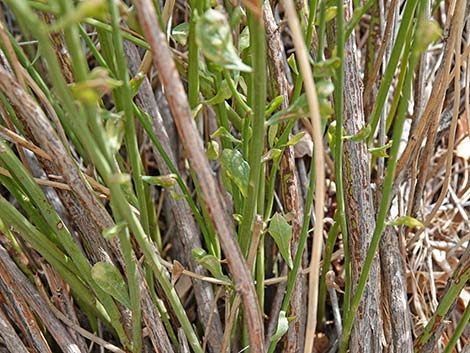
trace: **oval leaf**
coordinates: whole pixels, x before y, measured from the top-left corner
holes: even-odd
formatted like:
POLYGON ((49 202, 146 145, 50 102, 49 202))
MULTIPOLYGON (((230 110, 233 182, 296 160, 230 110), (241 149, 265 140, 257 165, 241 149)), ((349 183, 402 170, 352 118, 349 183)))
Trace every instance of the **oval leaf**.
POLYGON ((205 268, 216 278, 223 281, 230 282, 230 278, 223 273, 220 261, 213 255, 207 254, 205 250, 201 248, 196 248, 192 250, 192 255, 196 262, 205 268))
POLYGON ((188 22, 184 22, 179 24, 172 29, 172 35, 175 40, 181 45, 186 45, 189 34, 190 25, 188 22))
POLYGON ((167 174, 169 175, 153 176, 142 176, 142 180, 149 184, 158 186, 166 188, 170 188, 174 186, 176 184, 177 180, 177 175, 175 174, 167 174))
POLYGON ((92 267, 91 274, 93 279, 103 291, 110 295, 126 307, 130 309, 130 304, 126 285, 122 276, 118 269, 114 265, 110 263, 104 262, 98 262, 92 267))
POLYGON ((286 332, 287 332, 288 328, 289 321, 286 316, 286 312, 281 310, 279 314, 278 322, 277 326, 276 331, 271 338, 271 342, 276 343, 281 339, 286 332))
POLYGON ((251 67, 243 63, 236 51, 232 39, 230 26, 224 15, 220 12, 213 9, 208 9, 196 22, 196 42, 205 57, 210 60, 215 64, 224 68, 228 69, 248 72, 252 71, 251 67))
POLYGON ((282 215, 277 212, 271 219, 269 226, 268 231, 274 240, 283 258, 286 262, 288 266, 292 269, 293 265, 292 258, 291 260, 290 242, 292 235, 292 227, 282 215))
POLYGON ((121 221, 119 222, 118 222, 114 225, 103 230, 102 234, 105 239, 110 239, 114 237, 127 227, 127 223, 125 221, 121 221))
POLYGON ((420 227, 424 228, 424 225, 419 221, 417 219, 410 216, 402 216, 397 218, 390 222, 389 221, 389 225, 404 226, 402 225, 412 228, 416 227, 420 227))
POLYGON ((240 152, 236 150, 224 149, 221 155, 221 159, 220 159, 222 168, 230 180, 235 183, 238 188, 244 197, 248 196, 247 195, 248 184, 249 180, 250 168, 249 164, 244 160, 240 152))

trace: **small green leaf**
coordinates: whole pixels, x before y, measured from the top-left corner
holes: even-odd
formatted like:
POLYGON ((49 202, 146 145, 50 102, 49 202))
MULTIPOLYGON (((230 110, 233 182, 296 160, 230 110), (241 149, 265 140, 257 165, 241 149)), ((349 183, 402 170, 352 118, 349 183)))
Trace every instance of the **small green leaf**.
POLYGON ((184 22, 179 24, 172 29, 172 35, 176 42, 181 45, 184 46, 186 45, 188 39, 189 33, 190 24, 188 22, 184 22))
POLYGON ((196 43, 201 50, 204 56, 218 66, 231 70, 236 70, 240 71, 251 72, 252 68, 245 64, 243 62, 238 55, 234 46, 231 34, 231 30, 228 22, 226 18, 221 12, 214 9, 209 9, 200 17, 196 21, 196 43))
POLYGON ((422 21, 420 26, 418 27, 415 40, 416 44, 416 49, 418 53, 425 51, 428 47, 428 46, 442 37, 442 30, 437 21, 433 19, 422 21))
POLYGON ((110 91, 123 85, 122 81, 117 80, 110 77, 108 70, 102 67, 95 67, 89 74, 87 79, 83 81, 75 83, 70 84, 69 87, 73 96, 78 100, 82 102, 90 103, 95 102, 103 95, 110 92, 110 91))
POLYGON ((338 68, 340 64, 340 61, 338 57, 333 57, 329 59, 328 59, 315 63, 313 63, 313 76, 317 78, 326 77, 330 77, 334 76, 335 72, 338 68))
POLYGON ((308 114, 309 110, 306 94, 303 94, 297 98, 289 107, 280 111, 275 114, 266 122, 267 126, 279 123, 285 120, 290 119, 297 119, 305 116, 308 114))
MULTIPOLYGON (((250 42, 250 37, 249 28, 247 25, 242 31, 239 38, 239 48, 240 52, 241 52, 246 49, 249 48, 250 42)), ((240 8, 238 7, 237 7, 235 8, 240 8)))
POLYGON ((362 128, 357 134, 349 136, 343 136, 343 140, 349 140, 355 142, 363 141, 364 140, 368 138, 371 132, 371 128, 370 124, 368 124, 362 128))
POLYGON ((172 188, 177 182, 177 175, 175 174, 167 174, 169 175, 151 176, 142 176, 142 180, 147 183, 151 185, 154 185, 166 188, 172 188))
POLYGON ((212 140, 208 142, 207 146, 206 155, 209 160, 217 160, 219 156, 219 153, 220 149, 219 145, 216 140, 212 140))
POLYGON ((236 150, 224 149, 222 152, 221 159, 220 159, 222 168, 225 173, 232 182, 234 182, 244 197, 248 196, 247 195, 248 185, 249 180, 250 168, 249 164, 244 160, 240 152, 236 150))
POLYGON ((227 129, 223 127, 219 127, 214 133, 209 136, 213 139, 220 137, 225 138, 232 142, 237 144, 241 143, 241 141, 237 139, 232 135, 230 133, 227 129))
POLYGON ((281 214, 275 213, 271 219, 268 229, 268 233, 272 236, 282 256, 286 262, 290 269, 293 267, 290 248, 290 242, 292 235, 292 227, 281 214))
POLYGON ((194 248, 192 251, 192 255, 196 262, 205 268, 217 279, 225 281, 230 282, 230 278, 223 273, 220 261, 214 255, 208 254, 204 249, 200 248, 194 248))
MULTIPOLYGON (((125 125, 123 115, 118 116, 114 115, 116 117, 111 119, 107 119, 105 123, 105 130, 107 138, 106 144, 109 149, 113 155, 118 152, 121 146, 124 137, 125 129, 125 125)), ((112 117, 109 114, 108 117, 112 117)))
POLYGON ((91 268, 91 275, 93 279, 102 290, 113 297, 123 305, 128 308, 130 308, 130 304, 126 285, 122 276, 118 269, 114 265, 110 263, 104 262, 98 262, 91 268))
POLYGON ((276 97, 272 100, 272 101, 268 106, 265 111, 265 116, 268 117, 281 105, 284 99, 284 97, 280 95, 276 97))
POLYGON ((297 76, 299 75, 299 72, 296 61, 295 56, 294 54, 291 54, 288 59, 288 64, 291 69, 292 69, 293 73, 297 76))
POLYGON ((279 314, 278 322, 277 327, 275 332, 271 338, 271 342, 275 344, 282 338, 287 331, 288 330, 289 322, 288 318, 286 318, 286 312, 282 310, 281 310, 279 314))
POLYGON ((389 222, 388 221, 388 225, 397 226, 406 226, 412 228, 416 227, 420 227, 425 228, 423 224, 421 222, 414 218, 410 216, 401 216, 389 222))
POLYGON ((334 85, 331 81, 330 79, 321 79, 317 81, 316 80, 315 85, 318 97, 320 98, 324 98, 330 96, 334 91, 334 85))
POLYGON ((125 173, 114 173, 116 174, 111 174, 109 178, 110 183, 112 183, 125 186, 130 184, 131 180, 131 178, 129 174, 125 173))
MULTIPOLYGON (((336 17, 337 11, 337 6, 330 6, 326 9, 325 18, 325 22, 328 22, 332 20, 336 17)), ((319 26, 320 24, 320 17, 318 16, 315 22, 315 25, 319 26)))
POLYGON ((105 239, 110 239, 116 236, 117 235, 127 227, 127 223, 125 221, 122 221, 118 222, 114 225, 103 230, 102 234, 105 239))
POLYGON ((207 104, 214 105, 222 103, 226 100, 230 99, 232 97, 232 93, 226 81, 224 80, 223 80, 221 85, 217 91, 216 95, 202 103, 207 104))
POLYGON ((272 148, 274 149, 271 149, 261 157, 261 163, 264 163, 270 160, 275 160, 281 156, 282 152, 282 150, 276 148, 272 148))
POLYGON ((334 159, 335 153, 336 142, 335 135, 336 125, 336 121, 332 121, 328 127, 327 132, 327 139, 329 147, 331 152, 331 155, 334 159))
POLYGON ((79 3, 78 6, 71 11, 68 11, 66 15, 60 18, 58 21, 51 25, 49 31, 51 32, 55 32, 69 27, 80 22, 84 19, 88 17, 93 17, 99 19, 104 19, 109 14, 108 7, 108 2, 104 0, 86 0, 79 3))
POLYGON ((293 136, 286 144, 286 146, 293 146, 297 144, 304 136, 305 135, 305 131, 303 131, 293 136))
POLYGON ((392 145, 393 141, 391 139, 386 145, 377 147, 369 148, 368 150, 374 157, 378 157, 389 158, 389 156, 387 152, 388 150, 392 145))
POLYGON ((140 71, 130 80, 130 86, 132 97, 134 97, 138 92, 143 81, 146 76, 144 72, 140 71))
POLYGON ((268 142, 270 147, 273 147, 277 140, 277 134, 279 127, 279 125, 277 124, 272 124, 274 125, 270 125, 268 129, 268 142))

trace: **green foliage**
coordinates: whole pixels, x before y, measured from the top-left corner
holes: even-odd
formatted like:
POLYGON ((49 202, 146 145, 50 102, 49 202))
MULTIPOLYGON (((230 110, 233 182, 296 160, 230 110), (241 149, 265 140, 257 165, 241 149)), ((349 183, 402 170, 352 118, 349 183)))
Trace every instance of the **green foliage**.
POLYGON ((220 160, 222 168, 226 176, 236 185, 243 196, 247 197, 248 184, 249 180, 250 168, 249 164, 244 160, 242 154, 236 150, 224 149, 221 155, 220 160))
POLYGON ((129 297, 127 291, 126 285, 122 276, 119 271, 115 266, 110 263, 104 262, 98 262, 92 267, 91 271, 91 275, 93 279, 98 285, 101 289, 110 295, 126 307, 130 309, 130 304, 129 297))
POLYGON ((208 59, 218 66, 231 70, 250 72, 252 69, 242 62, 235 49, 230 32, 230 27, 224 15, 220 12, 213 9, 209 9, 196 20, 196 42, 204 55, 208 59))
POLYGON ((272 237, 277 245, 282 256, 291 269, 293 265, 290 248, 290 241, 292 237, 292 227, 282 215, 276 212, 271 219, 268 228, 268 232, 272 237))

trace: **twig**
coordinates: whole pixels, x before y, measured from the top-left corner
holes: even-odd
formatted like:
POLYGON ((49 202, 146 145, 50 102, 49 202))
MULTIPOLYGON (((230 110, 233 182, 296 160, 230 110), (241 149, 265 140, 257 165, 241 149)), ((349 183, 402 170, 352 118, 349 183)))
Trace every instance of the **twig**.
POLYGON ((310 265, 308 307, 308 315, 305 342, 304 352, 308 353, 312 352, 316 326, 317 322, 317 310, 319 275, 320 266, 321 248, 323 233, 323 212, 324 198, 325 176, 324 166, 323 145, 321 133, 321 120, 315 86, 306 48, 301 31, 295 8, 291 0, 286 0, 284 5, 298 59, 301 72, 304 79, 304 85, 307 96, 310 113, 311 122, 314 129, 312 138, 314 142, 315 148, 314 160, 315 166, 315 221, 314 238, 312 246, 312 257, 310 265))

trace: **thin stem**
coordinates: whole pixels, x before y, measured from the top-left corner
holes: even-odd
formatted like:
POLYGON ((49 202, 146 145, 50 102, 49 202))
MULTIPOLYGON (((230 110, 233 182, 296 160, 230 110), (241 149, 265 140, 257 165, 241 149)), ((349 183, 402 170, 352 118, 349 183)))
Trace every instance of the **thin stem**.
POLYGON ((242 220, 239 231, 239 241, 242 252, 246 257, 251 241, 251 232, 253 225, 260 183, 261 157, 264 149, 265 133, 265 124, 266 86, 266 49, 264 23, 261 18, 257 18, 255 14, 250 13, 248 17, 248 24, 251 35, 251 42, 250 48, 252 56, 253 73, 251 83, 251 102, 253 107, 252 124, 252 135, 249 148, 249 158, 250 172, 248 189, 246 202, 243 209, 242 220))
MULTIPOLYGON (((336 187, 337 215, 342 235, 345 260, 345 288, 343 312, 347 313, 349 308, 351 289, 351 266, 347 225, 345 207, 345 202, 343 178, 343 125, 344 103, 343 89, 344 81, 344 52, 345 40, 344 17, 344 10, 340 11, 338 10, 337 14, 336 25, 337 29, 336 36, 336 42, 337 56, 339 60, 339 65, 336 72, 334 98, 336 126, 335 131, 335 144, 334 167, 336 187)), ((344 5, 343 0, 337 0, 336 4, 338 9, 344 9, 344 5)))

